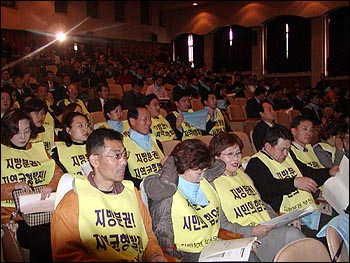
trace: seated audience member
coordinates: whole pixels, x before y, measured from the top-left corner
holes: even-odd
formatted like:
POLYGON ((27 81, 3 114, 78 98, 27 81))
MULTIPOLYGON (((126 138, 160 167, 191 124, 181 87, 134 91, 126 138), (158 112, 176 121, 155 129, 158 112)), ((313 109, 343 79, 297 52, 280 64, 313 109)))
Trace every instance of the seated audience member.
POLYGON ((133 181, 136 187, 139 188, 139 185, 145 177, 158 171, 161 167, 162 160, 164 156, 162 146, 160 141, 156 139, 156 137, 150 133, 151 121, 151 117, 149 111, 144 107, 136 107, 138 108, 128 110, 127 117, 130 127, 129 132, 129 136, 124 136, 124 144, 126 149, 131 153, 128 162, 128 169, 125 178, 133 181))
POLYGON ((311 119, 314 125, 321 125, 325 120, 325 118, 323 118, 323 114, 322 110, 320 106, 321 102, 321 98, 320 94, 316 91, 312 90, 309 94, 309 102, 302 110, 302 115, 303 115, 308 118, 311 119))
POLYGON ((251 98, 247 100, 246 107, 247 118, 260 118, 260 112, 262 112, 262 102, 265 100, 266 96, 266 90, 264 87, 258 86, 254 91, 254 97, 251 98))
MULTIPOLYGON (((197 262, 201 251, 205 243, 213 241, 217 238, 220 228, 219 215, 220 203, 217 194, 205 178, 205 174, 208 169, 212 167, 213 162, 207 145, 198 139, 189 139, 176 145, 168 159, 166 160, 162 169, 156 174, 147 176, 143 181, 142 192, 144 192, 147 198, 147 202, 152 219, 153 229, 160 245, 165 253, 183 262, 197 262), (189 219, 194 218, 202 223, 197 225, 206 227, 198 227, 195 231, 193 227, 183 227, 194 223, 189 219)), ((223 163, 219 169, 223 170, 223 163)))
POLYGON ((148 86, 146 91, 146 95, 154 93, 152 94, 155 94, 158 98, 159 99, 166 98, 170 97, 168 95, 168 93, 163 85, 163 77, 159 75, 158 75, 154 77, 154 82, 152 85, 148 86))
POLYGON ((104 116, 106 120, 105 122, 96 123, 93 128, 93 129, 102 128, 100 127, 110 128, 117 131, 121 133, 125 136, 128 136, 130 127, 128 121, 122 119, 123 115, 123 113, 122 115, 123 109, 121 103, 122 102, 118 99, 114 98, 107 101, 104 107, 104 116))
POLYGON ((123 108, 127 109, 132 108, 138 106, 142 106, 144 102, 145 95, 142 93, 141 92, 142 89, 144 84, 142 81, 138 80, 134 80, 132 84, 132 90, 127 91, 125 92, 123 97, 122 98, 122 102, 123 108))
POLYGON ((291 127, 291 131, 293 135, 293 139, 291 145, 291 150, 296 158, 300 161, 309 166, 315 168, 323 168, 323 167, 313 149, 311 142, 313 135, 314 130, 312 120, 307 117, 301 115, 296 117, 292 120, 291 127))
POLYGON ((271 104, 267 102, 263 102, 262 105, 262 110, 260 113, 261 118, 260 120, 253 129, 252 137, 253 139, 253 143, 257 151, 261 150, 263 147, 263 140, 268 128, 277 125, 275 122, 276 113, 275 112, 272 105, 271 104))
POLYGON ((214 174, 214 177, 208 180, 217 192, 219 197, 223 213, 220 216, 220 226, 225 229, 227 226, 231 228, 231 223, 235 227, 233 231, 246 236, 257 236, 260 243, 257 247, 256 253, 258 258, 263 262, 272 262, 275 255, 283 246, 295 240, 305 237, 305 235, 295 227, 287 226, 281 226, 277 228, 273 225, 262 225, 262 223, 278 216, 271 206, 263 201, 249 176, 242 170, 241 165, 243 144, 237 135, 230 133, 222 132, 215 135, 210 142, 209 148, 212 157, 225 163, 225 171, 220 174, 214 174))
POLYGON ((82 109, 82 112, 89 118, 90 118, 90 114, 85 105, 83 101, 80 99, 78 97, 79 94, 77 86, 74 84, 70 84, 67 90, 67 98, 62 100, 57 103, 57 106, 59 110, 59 114, 62 114, 64 110, 67 105, 74 102, 80 105, 82 109))
POLYGON ((1 119, 5 113, 12 107, 13 103, 13 99, 11 95, 10 91, 6 86, 1 88, 1 119))
POLYGON ((86 150, 89 162, 93 171, 87 176, 74 176, 74 188, 67 192, 54 211, 51 223, 51 235, 52 249, 54 261, 68 262, 81 261, 108 261, 161 262, 167 261, 164 256, 152 229, 152 222, 148 211, 143 203, 139 192, 130 181, 124 179, 124 173, 126 168, 128 155, 122 141, 124 137, 120 133, 111 129, 101 128, 91 132, 86 143, 86 150), (110 213, 114 215, 129 216, 130 222, 126 219, 119 221, 112 217, 105 221, 99 220, 110 213))
POLYGON ((54 146, 55 131, 52 126, 44 123, 45 118, 47 113, 47 106, 43 100, 37 99, 31 99, 24 103, 22 109, 29 114, 31 118, 33 123, 38 131, 37 137, 29 141, 32 143, 43 142, 46 150, 47 150, 49 154, 54 146))
POLYGON ((214 127, 214 122, 212 121, 214 113, 213 109, 206 110, 207 112, 203 110, 195 113, 190 108, 190 103, 188 94, 186 91, 182 91, 178 90, 177 94, 173 94, 173 98, 176 106, 176 110, 168 114, 166 118, 170 125, 174 131, 178 140, 183 140, 190 139, 206 134, 214 127), (191 118, 193 123, 190 123, 184 119, 184 114, 188 113, 193 113, 193 117, 191 118), (196 122, 196 126, 192 125, 196 122), (207 118, 209 114, 210 118, 207 118))
POLYGON ((310 89, 310 87, 309 86, 305 86, 303 87, 298 89, 297 92, 296 96, 293 96, 291 102, 292 105, 294 110, 298 110, 301 112, 304 107, 308 104, 308 96, 310 89))
POLYGON ((124 67, 123 69, 123 73, 122 74, 118 76, 117 81, 117 83, 123 86, 125 84, 131 84, 133 80, 133 76, 130 72, 128 67, 124 67))
POLYGON ((47 84, 43 83, 40 83, 37 88, 36 92, 35 93, 36 98, 40 99, 46 103, 47 107, 47 113, 45 117, 44 123, 50 125, 55 128, 59 127, 60 123, 56 116, 58 116, 58 109, 54 100, 53 97, 52 93, 50 92, 49 91, 47 84))
POLYGON ((349 158, 349 126, 345 121, 339 122, 331 119, 326 122, 325 126, 322 126, 318 133, 319 139, 320 137, 320 142, 316 143, 313 147, 314 152, 318 158, 319 162, 325 167, 331 168, 335 165, 339 165, 344 155, 349 158))
POLYGON ((79 112, 72 112, 66 116, 63 123, 62 133, 61 134, 62 141, 56 141, 56 147, 53 148, 51 155, 55 161, 65 173, 76 174, 81 174, 81 165, 88 161, 87 159, 85 145, 86 145, 86 141, 92 130, 88 119, 83 113, 79 112))
MULTIPOLYGON (((29 193, 32 191, 32 187, 40 186, 44 186, 41 190, 41 199, 46 199, 52 192, 56 191, 59 179, 63 175, 63 171, 57 166, 52 158, 46 151, 43 143, 37 143, 33 144, 28 141, 36 137, 36 128, 28 114, 21 109, 11 109, 3 117, 1 121, 1 219, 4 224, 3 219, 9 219, 16 210, 12 194, 12 191, 20 189, 29 193), (42 174, 46 176, 36 177, 36 174, 42 174), (34 176, 37 179, 33 180, 34 176)), ((52 262, 52 255, 50 239, 50 224, 44 224, 36 226, 30 226, 18 215, 13 218, 18 222, 17 239, 20 246, 29 250, 30 262, 52 262)))
MULTIPOLYGON (((340 167, 317 169, 312 168, 292 157, 293 153, 290 149, 293 137, 291 131, 283 126, 277 125, 268 129, 263 142, 264 146, 261 150, 250 158, 246 167, 245 171, 252 179, 263 200, 271 205, 274 210, 278 213, 286 213, 297 209, 304 209, 310 206, 317 210, 318 208, 312 195, 330 176, 334 176, 340 167)), ((312 230, 318 229, 319 225, 320 213, 315 212, 306 218, 302 219, 302 223, 312 230), (313 220, 309 223, 307 220, 313 220)))
POLYGON ((145 98, 145 106, 149 112, 151 116, 151 132, 159 141, 172 140, 176 137, 175 133, 171 127, 168 121, 164 118, 160 112, 161 107, 160 104, 158 97, 154 94, 148 94, 145 98))
MULTIPOLYGON (((205 109, 212 109, 213 111, 213 119, 214 125, 210 131, 209 129, 209 134, 214 135, 222 131, 231 131, 230 125, 230 121, 228 117, 226 112, 224 112, 219 108, 218 107, 218 101, 214 91, 209 91, 205 93, 204 93, 202 97, 201 96, 201 101, 203 104, 205 109)), ((210 115, 209 114, 208 117, 208 121, 210 117, 210 115)))
POLYGON ((90 99, 87 103, 87 108, 90 113, 98 111, 103 111, 104 106, 107 101, 109 97, 109 87, 102 83, 101 83, 97 86, 96 90, 98 98, 90 99))

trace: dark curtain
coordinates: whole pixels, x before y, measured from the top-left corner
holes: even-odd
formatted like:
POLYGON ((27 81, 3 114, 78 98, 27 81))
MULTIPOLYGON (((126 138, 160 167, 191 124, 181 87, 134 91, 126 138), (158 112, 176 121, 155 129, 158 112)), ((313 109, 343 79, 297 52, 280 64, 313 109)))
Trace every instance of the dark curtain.
POLYGON ((328 70, 328 76, 349 76, 349 6, 337 10, 330 14, 329 35, 329 47, 328 70))
POLYGON ((266 25, 267 53, 267 72, 271 73, 307 72, 311 70, 311 20, 294 16, 282 16, 270 22, 266 25), (289 24, 288 59, 286 55, 286 24, 289 24))

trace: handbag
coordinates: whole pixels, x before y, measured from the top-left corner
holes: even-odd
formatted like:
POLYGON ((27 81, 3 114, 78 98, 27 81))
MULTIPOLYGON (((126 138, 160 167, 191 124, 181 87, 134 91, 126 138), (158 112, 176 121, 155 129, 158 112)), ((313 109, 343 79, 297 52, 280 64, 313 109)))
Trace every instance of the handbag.
MULTIPOLYGON (((17 212, 24 220, 29 226, 36 226, 46 224, 51 222, 51 218, 53 213, 53 211, 44 212, 32 213, 24 214, 26 213, 21 212, 19 200, 19 196, 28 194, 29 193, 25 192, 21 189, 17 189, 12 192, 13 198, 14 201, 16 206, 17 212)), ((33 188, 33 190, 30 194, 37 193, 35 194, 40 194, 40 190, 46 186, 38 186, 33 188)))

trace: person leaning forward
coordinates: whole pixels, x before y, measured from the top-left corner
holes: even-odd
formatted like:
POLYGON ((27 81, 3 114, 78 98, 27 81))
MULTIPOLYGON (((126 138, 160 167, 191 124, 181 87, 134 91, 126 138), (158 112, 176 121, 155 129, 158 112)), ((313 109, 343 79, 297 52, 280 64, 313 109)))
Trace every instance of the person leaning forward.
POLYGON ((134 186, 132 182, 124 179, 128 155, 122 141, 123 135, 111 129, 102 128, 92 131, 86 143, 87 153, 92 170, 87 177, 79 175, 73 177, 73 189, 67 192, 54 211, 51 223, 51 238, 54 261, 133 261, 162 262, 167 261, 152 230, 152 224, 150 215, 142 200, 138 190, 134 186))

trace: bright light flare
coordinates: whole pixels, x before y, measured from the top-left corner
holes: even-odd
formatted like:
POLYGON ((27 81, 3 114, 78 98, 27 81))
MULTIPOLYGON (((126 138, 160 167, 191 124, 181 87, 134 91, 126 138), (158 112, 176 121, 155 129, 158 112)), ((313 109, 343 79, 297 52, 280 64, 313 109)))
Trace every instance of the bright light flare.
POLYGON ((65 34, 61 32, 59 32, 56 36, 57 40, 62 41, 64 41, 66 38, 66 34, 65 34))

